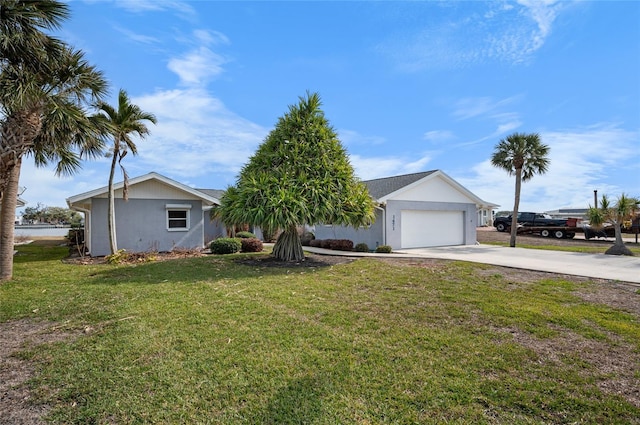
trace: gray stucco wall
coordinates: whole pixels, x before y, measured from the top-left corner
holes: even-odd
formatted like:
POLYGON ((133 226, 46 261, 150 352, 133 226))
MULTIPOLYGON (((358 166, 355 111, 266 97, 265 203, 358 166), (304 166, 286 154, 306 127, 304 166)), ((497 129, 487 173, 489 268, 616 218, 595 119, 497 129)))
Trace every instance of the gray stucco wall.
MULTIPOLYGON (((119 249, 124 249, 131 252, 170 251, 175 248, 202 248, 204 244, 203 213, 201 200, 175 200, 131 199, 126 202, 121 199, 115 199, 117 245, 119 249), (190 213, 190 227, 188 231, 168 231, 166 219, 166 204, 172 204, 191 205, 190 213)), ((93 198, 91 214, 91 256, 102 256, 110 254, 107 220, 108 198, 93 198)))
POLYGON ((401 229, 402 225, 401 210, 442 211, 463 211, 464 239, 464 245, 474 245, 476 242, 476 224, 477 220, 476 205, 471 203, 431 202, 409 201, 388 201, 386 207, 386 232, 387 240, 386 244, 391 246, 394 249, 401 249, 401 229))
POLYGON ((401 249, 401 228, 402 224, 401 211, 406 210, 441 211, 463 211, 464 245, 474 245, 477 239, 476 230, 477 217, 475 204, 440 202, 400 201, 388 201, 386 207, 386 213, 384 214, 376 208, 376 222, 368 229, 356 229, 352 227, 315 225, 315 235, 317 239, 351 239, 356 244, 360 242, 367 243, 370 249, 375 249, 376 246, 384 244, 389 245, 394 249, 401 249), (383 236, 386 230, 386 240, 383 236))
POLYGON ((370 249, 374 249, 378 246, 384 244, 383 233, 384 223, 382 210, 376 208, 375 213, 376 217, 374 222, 369 228, 358 228, 343 226, 334 226, 316 225, 314 233, 316 239, 347 239, 353 241, 354 246, 360 243, 366 243, 370 249))
POLYGON ((204 215, 204 241, 206 245, 215 239, 226 236, 226 227, 218 219, 212 220, 210 218, 210 212, 205 210, 204 215))

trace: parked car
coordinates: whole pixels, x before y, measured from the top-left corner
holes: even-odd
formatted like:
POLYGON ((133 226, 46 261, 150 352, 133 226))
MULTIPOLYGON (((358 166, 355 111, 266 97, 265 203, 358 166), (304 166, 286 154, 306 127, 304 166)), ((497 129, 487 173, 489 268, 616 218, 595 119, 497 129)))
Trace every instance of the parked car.
MULTIPOLYGON (((563 226, 567 226, 567 219, 556 219, 545 213, 523 212, 518 212, 517 221, 520 226, 529 227, 538 227, 563 226)), ((494 220, 494 226, 498 231, 503 232, 510 228, 512 221, 512 215, 497 217, 494 220)))

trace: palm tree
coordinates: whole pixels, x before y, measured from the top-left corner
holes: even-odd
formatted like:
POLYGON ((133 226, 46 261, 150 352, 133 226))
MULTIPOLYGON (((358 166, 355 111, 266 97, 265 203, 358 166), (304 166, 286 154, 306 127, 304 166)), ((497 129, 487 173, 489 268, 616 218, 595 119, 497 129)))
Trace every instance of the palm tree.
POLYGON ((155 124, 157 119, 153 114, 142 111, 138 106, 131 103, 126 92, 121 89, 118 96, 118 105, 117 109, 102 101, 98 106, 102 117, 110 126, 113 139, 113 146, 109 153, 112 157, 108 186, 109 205, 108 210, 108 229, 111 253, 115 254, 117 250, 117 244, 115 218, 115 197, 113 185, 116 165, 120 164, 124 179, 123 200, 127 201, 128 176, 121 162, 130 150, 133 155, 137 155, 137 148, 131 137, 132 134, 136 134, 143 139, 150 132, 143 121, 148 121, 155 124))
POLYGON ((539 134, 535 133, 528 134, 520 133, 513 133, 506 138, 501 140, 494 150, 491 160, 493 166, 506 170, 510 175, 516 175, 514 206, 512 216, 510 247, 515 247, 517 230, 517 218, 520 199, 521 187, 522 182, 526 182, 536 174, 543 174, 547 171, 549 163, 548 155, 549 151, 549 147, 541 142, 539 134))
MULTIPOLYGON (((98 120, 89 116, 85 107, 98 101, 106 91, 107 84, 102 73, 86 62, 82 52, 73 50, 61 42, 50 40, 53 47, 38 57, 41 62, 34 64, 9 56, 2 59, 0 71, 0 106, 3 117, 0 122, 2 147, 0 151, 0 193, 2 197, 0 228, 2 235, 0 243, 0 280, 12 279, 13 271, 13 230, 20 170, 23 158, 28 155, 33 155, 37 167, 56 162, 56 175, 71 174, 80 168, 80 161, 85 156, 96 156, 104 149, 103 130, 98 120)), ((34 45, 40 45, 40 38, 34 45)))
POLYGON ((591 225, 596 228, 602 227, 606 223, 613 225, 615 233, 615 240, 614 245, 607 250, 604 254, 615 255, 623 255, 634 256, 633 252, 626 247, 622 238, 621 226, 625 220, 631 220, 640 208, 640 199, 630 197, 623 193, 617 200, 616 204, 611 204, 607 196, 603 195, 599 208, 595 207, 590 207, 588 211, 589 220, 591 225))

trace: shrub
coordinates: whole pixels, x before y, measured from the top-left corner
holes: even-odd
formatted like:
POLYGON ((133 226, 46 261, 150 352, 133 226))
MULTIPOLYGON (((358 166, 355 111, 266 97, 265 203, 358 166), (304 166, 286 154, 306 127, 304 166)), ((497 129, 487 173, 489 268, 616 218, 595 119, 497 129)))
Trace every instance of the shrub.
POLYGON ((212 241, 209 248, 213 254, 232 254, 238 252, 242 248, 242 244, 240 239, 222 237, 224 238, 219 238, 212 241))
POLYGON ((353 243, 351 240, 343 239, 331 239, 329 240, 328 241, 329 249, 343 251, 352 251, 353 249, 353 243))
POLYGON ((241 252, 262 252, 263 248, 263 243, 260 239, 254 238, 242 238, 241 241, 241 252))
POLYGON ((344 251, 353 251, 353 243, 351 240, 343 239, 314 239, 309 242, 309 246, 313 247, 317 247, 325 249, 337 250, 344 251))
POLYGON ((71 246, 75 246, 80 245, 84 242, 84 229, 80 228, 73 229, 73 228, 68 231, 68 233, 65 237, 67 240, 67 245, 71 246))
POLYGON ((314 239, 310 241, 309 244, 310 247, 321 247, 322 241, 323 240, 318 239, 314 239))
POLYGON ((304 246, 311 246, 311 241, 315 240, 315 235, 311 232, 305 231, 307 232, 303 232, 301 236, 301 244, 304 246))
POLYGON ((377 247, 375 251, 377 253, 391 253, 392 251, 392 250, 391 246, 387 245, 381 245, 377 247))
POLYGON ((236 238, 246 239, 249 238, 256 238, 256 237, 253 233, 246 231, 242 231, 237 233, 236 234, 236 238))
POLYGON ((357 252, 369 252, 369 248, 367 244, 365 243, 358 243, 357 245, 356 243, 354 250, 357 252))

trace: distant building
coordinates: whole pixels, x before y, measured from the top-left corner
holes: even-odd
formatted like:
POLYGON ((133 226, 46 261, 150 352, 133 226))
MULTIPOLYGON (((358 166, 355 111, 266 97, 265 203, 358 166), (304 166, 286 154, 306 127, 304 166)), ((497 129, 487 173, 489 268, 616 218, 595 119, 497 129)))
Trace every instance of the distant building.
POLYGON ((588 215, 588 208, 566 208, 550 211, 545 211, 545 213, 550 215, 555 218, 572 218, 587 219, 588 215))
MULTIPOLYGON (((20 208, 25 206, 26 205, 26 201, 25 201, 19 197, 17 199, 17 203, 16 208, 20 208)), ((22 216, 19 216, 17 215, 16 214, 14 223, 17 225, 21 225, 22 223, 22 216)))

